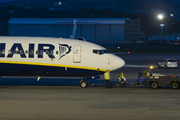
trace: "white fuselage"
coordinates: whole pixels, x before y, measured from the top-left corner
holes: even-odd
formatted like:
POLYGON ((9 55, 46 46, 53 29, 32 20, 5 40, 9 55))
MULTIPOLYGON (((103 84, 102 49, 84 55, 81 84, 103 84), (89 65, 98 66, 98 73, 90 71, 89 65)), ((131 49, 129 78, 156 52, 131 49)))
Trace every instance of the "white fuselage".
POLYGON ((0 70, 0 75, 22 75, 31 76, 35 75, 42 76, 85 76, 90 75, 101 74, 107 71, 112 71, 124 66, 125 62, 119 57, 112 54, 106 52, 107 50, 103 47, 89 42, 71 39, 54 38, 34 37, 0 37, 0 66, 2 70, 0 70))

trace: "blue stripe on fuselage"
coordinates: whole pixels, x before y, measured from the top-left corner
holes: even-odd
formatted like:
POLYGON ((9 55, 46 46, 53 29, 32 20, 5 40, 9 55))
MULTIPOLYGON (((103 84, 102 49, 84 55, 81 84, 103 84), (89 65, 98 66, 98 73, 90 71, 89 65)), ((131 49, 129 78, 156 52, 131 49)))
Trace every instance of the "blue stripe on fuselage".
POLYGON ((94 70, 83 69, 75 68, 67 68, 67 70, 66 71, 65 67, 59 67, 49 66, 33 65, 16 64, 6 63, 0 63, 0 75, 3 76, 60 76, 65 77, 67 76, 72 77, 77 77, 93 75, 102 74, 105 72, 94 70))

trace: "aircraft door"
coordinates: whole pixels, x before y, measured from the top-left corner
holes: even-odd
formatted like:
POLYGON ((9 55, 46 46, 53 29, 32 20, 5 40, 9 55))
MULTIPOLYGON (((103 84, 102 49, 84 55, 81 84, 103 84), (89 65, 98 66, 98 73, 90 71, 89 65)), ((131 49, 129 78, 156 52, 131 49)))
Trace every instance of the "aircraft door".
POLYGON ((74 45, 73 50, 73 62, 76 63, 80 63, 81 61, 81 46, 79 45, 74 45))

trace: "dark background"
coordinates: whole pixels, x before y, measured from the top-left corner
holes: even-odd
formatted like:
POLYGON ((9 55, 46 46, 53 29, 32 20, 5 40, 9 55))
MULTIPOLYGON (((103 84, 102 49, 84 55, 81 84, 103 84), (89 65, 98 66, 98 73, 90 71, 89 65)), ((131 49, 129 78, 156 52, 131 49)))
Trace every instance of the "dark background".
POLYGON ((11 18, 120 18, 141 19, 141 31, 145 31, 145 37, 152 35, 160 35, 160 28, 159 24, 163 23, 165 24, 164 29, 164 34, 169 35, 179 35, 180 33, 179 24, 180 26, 180 15, 179 17, 180 9, 180 0, 149 0, 151 1, 143 0, 0 0, 0 35, 8 35, 8 20, 11 18), (158 14, 163 14, 164 18, 163 20, 159 20, 157 17, 158 14), (172 15, 169 14, 174 14, 172 15))

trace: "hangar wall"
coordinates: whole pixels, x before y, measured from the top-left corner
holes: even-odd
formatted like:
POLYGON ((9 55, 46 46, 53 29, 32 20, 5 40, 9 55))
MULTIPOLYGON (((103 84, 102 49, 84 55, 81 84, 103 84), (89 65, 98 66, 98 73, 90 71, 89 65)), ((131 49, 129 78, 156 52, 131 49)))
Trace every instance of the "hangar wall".
MULTIPOLYGON (((9 35, 12 36, 31 36, 50 37, 59 37, 66 38, 70 37, 71 34, 72 36, 73 26, 73 20, 75 19, 42 19, 35 19, 31 18, 27 19, 23 18, 14 18, 9 20, 9 35)), ((76 31, 76 38, 80 37, 84 37, 87 41, 100 42, 121 42, 126 41, 125 27, 125 20, 130 20, 128 19, 78 19, 78 21, 76 31)))

